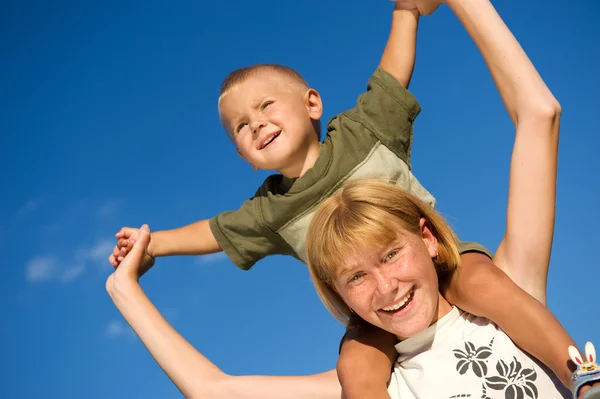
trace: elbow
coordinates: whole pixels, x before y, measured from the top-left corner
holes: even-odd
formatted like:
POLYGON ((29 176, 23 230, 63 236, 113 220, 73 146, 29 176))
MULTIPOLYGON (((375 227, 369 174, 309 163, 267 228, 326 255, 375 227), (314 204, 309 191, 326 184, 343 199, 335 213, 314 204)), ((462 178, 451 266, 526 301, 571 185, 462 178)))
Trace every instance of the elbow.
POLYGON ((550 121, 559 121, 562 113, 562 108, 560 104, 556 99, 552 98, 552 100, 542 103, 535 108, 535 114, 538 118, 550 121))
POLYGON ((531 135, 545 141, 549 140, 553 143, 557 144, 559 140, 560 124, 562 109, 559 103, 553 98, 550 100, 532 103, 525 109, 517 115, 515 125, 520 135, 531 135))
POLYGON ((522 121, 526 120, 535 121, 538 123, 546 123, 552 126, 558 127, 562 112, 562 108, 560 104, 554 97, 548 100, 539 101, 532 103, 517 116, 517 121, 522 121))
POLYGON ((193 385, 189 387, 185 392, 181 391, 186 399, 213 399, 228 398, 236 396, 231 391, 232 379, 236 377, 223 373, 211 379, 199 379, 195 381, 193 385))

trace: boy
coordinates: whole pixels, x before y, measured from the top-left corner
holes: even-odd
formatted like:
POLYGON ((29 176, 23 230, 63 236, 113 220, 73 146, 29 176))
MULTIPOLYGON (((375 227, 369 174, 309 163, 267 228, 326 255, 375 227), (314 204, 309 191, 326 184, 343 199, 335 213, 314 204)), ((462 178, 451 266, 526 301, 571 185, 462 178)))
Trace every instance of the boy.
MULTIPOLYGON (((420 111, 418 103, 407 90, 414 66, 419 9, 406 2, 398 2, 394 9, 391 33, 379 66, 370 80, 368 90, 359 97, 356 107, 337 116, 329 124, 326 138, 320 143, 321 99, 317 91, 310 89, 302 77, 290 68, 272 65, 261 65, 234 71, 223 83, 219 100, 220 120, 241 156, 254 167, 279 171, 264 182, 255 195, 236 210, 177 229, 153 233, 146 257, 148 268, 157 256, 209 254, 223 250, 238 267, 247 270, 263 257, 274 254, 287 254, 305 262, 305 233, 316 207, 348 179, 378 177, 394 182, 434 206, 436 200, 421 185, 411 172, 410 161, 413 122, 420 111)), ((557 372, 564 383, 571 375, 563 375, 564 365, 568 358, 567 346, 574 344, 550 313, 516 286, 505 274, 491 263, 489 251, 475 243, 461 243, 462 272, 455 273, 445 295, 452 302, 471 313, 487 317, 500 325, 515 342, 557 372), (507 313, 497 301, 508 296, 521 299, 522 306, 507 313)), ((388 398, 386 386, 395 357, 395 336, 358 322, 351 325, 341 347, 338 373, 346 398, 388 398)), ((124 228, 117 234, 118 242, 109 260, 116 267, 128 252, 139 233, 138 229, 124 228)), ((433 11, 439 3, 429 1, 428 9, 422 8, 423 14, 433 11)))

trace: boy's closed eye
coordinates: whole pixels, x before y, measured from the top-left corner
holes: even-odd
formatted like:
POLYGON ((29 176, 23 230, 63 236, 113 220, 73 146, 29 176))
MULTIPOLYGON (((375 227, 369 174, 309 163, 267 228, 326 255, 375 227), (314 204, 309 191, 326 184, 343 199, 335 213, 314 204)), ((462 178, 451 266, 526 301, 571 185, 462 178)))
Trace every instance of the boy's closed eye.
POLYGON ((247 122, 242 122, 244 123, 241 123, 236 127, 235 132, 237 134, 239 134, 242 129, 249 124, 245 123, 247 122))
POLYGON ((274 103, 274 101, 266 101, 261 105, 260 109, 263 110, 265 109, 270 105, 274 103))

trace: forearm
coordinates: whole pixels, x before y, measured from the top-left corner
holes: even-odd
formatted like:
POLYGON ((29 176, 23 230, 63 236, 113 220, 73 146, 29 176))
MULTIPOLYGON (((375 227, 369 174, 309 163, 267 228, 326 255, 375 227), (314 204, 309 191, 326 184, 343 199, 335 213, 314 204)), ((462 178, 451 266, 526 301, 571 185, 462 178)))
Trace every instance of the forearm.
POLYGON ((227 399, 231 398, 264 399, 276 398, 303 399, 321 398, 326 399, 340 399, 341 389, 334 371, 308 376, 290 377, 246 376, 241 377, 227 375, 200 353, 190 344, 167 322, 145 294, 138 283, 127 281, 115 281, 108 291, 113 301, 123 316, 139 337, 155 360, 186 398, 196 398, 227 399))
POLYGON ((226 393, 218 397, 236 399, 342 399, 341 388, 337 376, 336 370, 331 370, 323 373, 305 376, 237 376, 231 377, 221 385, 226 393))
POLYGON ((557 102, 518 42, 504 23, 490 2, 486 0, 445 0, 456 15, 472 38, 479 49, 489 69, 511 118, 515 124, 522 118, 545 112, 551 112, 557 102))
POLYGON ((386 71, 395 77, 403 87, 408 88, 412 75, 415 63, 416 51, 416 43, 419 14, 418 9, 408 10, 400 8, 397 2, 393 12, 391 29, 389 37, 380 62, 380 66, 386 71))
POLYGON ((572 370, 569 369, 568 345, 575 345, 572 339, 551 312, 542 304, 519 287, 501 270, 489 261, 484 263, 470 261, 477 258, 464 257, 460 269, 455 272, 444 293, 449 301, 467 312, 490 319, 500 327, 511 339, 517 345, 549 367, 561 380, 568 387, 572 370))
POLYGON ((186 398, 196 397, 200 394, 210 393, 218 381, 227 377, 223 372, 202 355, 182 337, 172 327, 162 316, 137 283, 117 281, 109 293, 116 306, 126 320, 139 337, 155 360, 186 398))
POLYGON ((178 255, 202 255, 222 251, 210 228, 208 220, 203 220, 176 229, 153 232, 149 248, 149 252, 155 257, 178 255))

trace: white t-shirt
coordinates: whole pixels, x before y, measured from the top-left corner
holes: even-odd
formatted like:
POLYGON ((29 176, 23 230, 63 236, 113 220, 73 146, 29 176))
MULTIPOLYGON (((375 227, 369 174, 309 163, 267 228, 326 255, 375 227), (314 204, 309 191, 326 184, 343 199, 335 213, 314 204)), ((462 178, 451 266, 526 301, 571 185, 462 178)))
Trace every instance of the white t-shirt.
POLYGON ((448 314, 424 331, 395 345, 399 355, 394 369, 388 391, 393 399, 456 399, 460 398, 487 399, 506 399, 510 398, 539 399, 569 398, 570 394, 565 389, 552 372, 522 351, 493 323, 487 319, 475 316, 454 308, 448 314))

